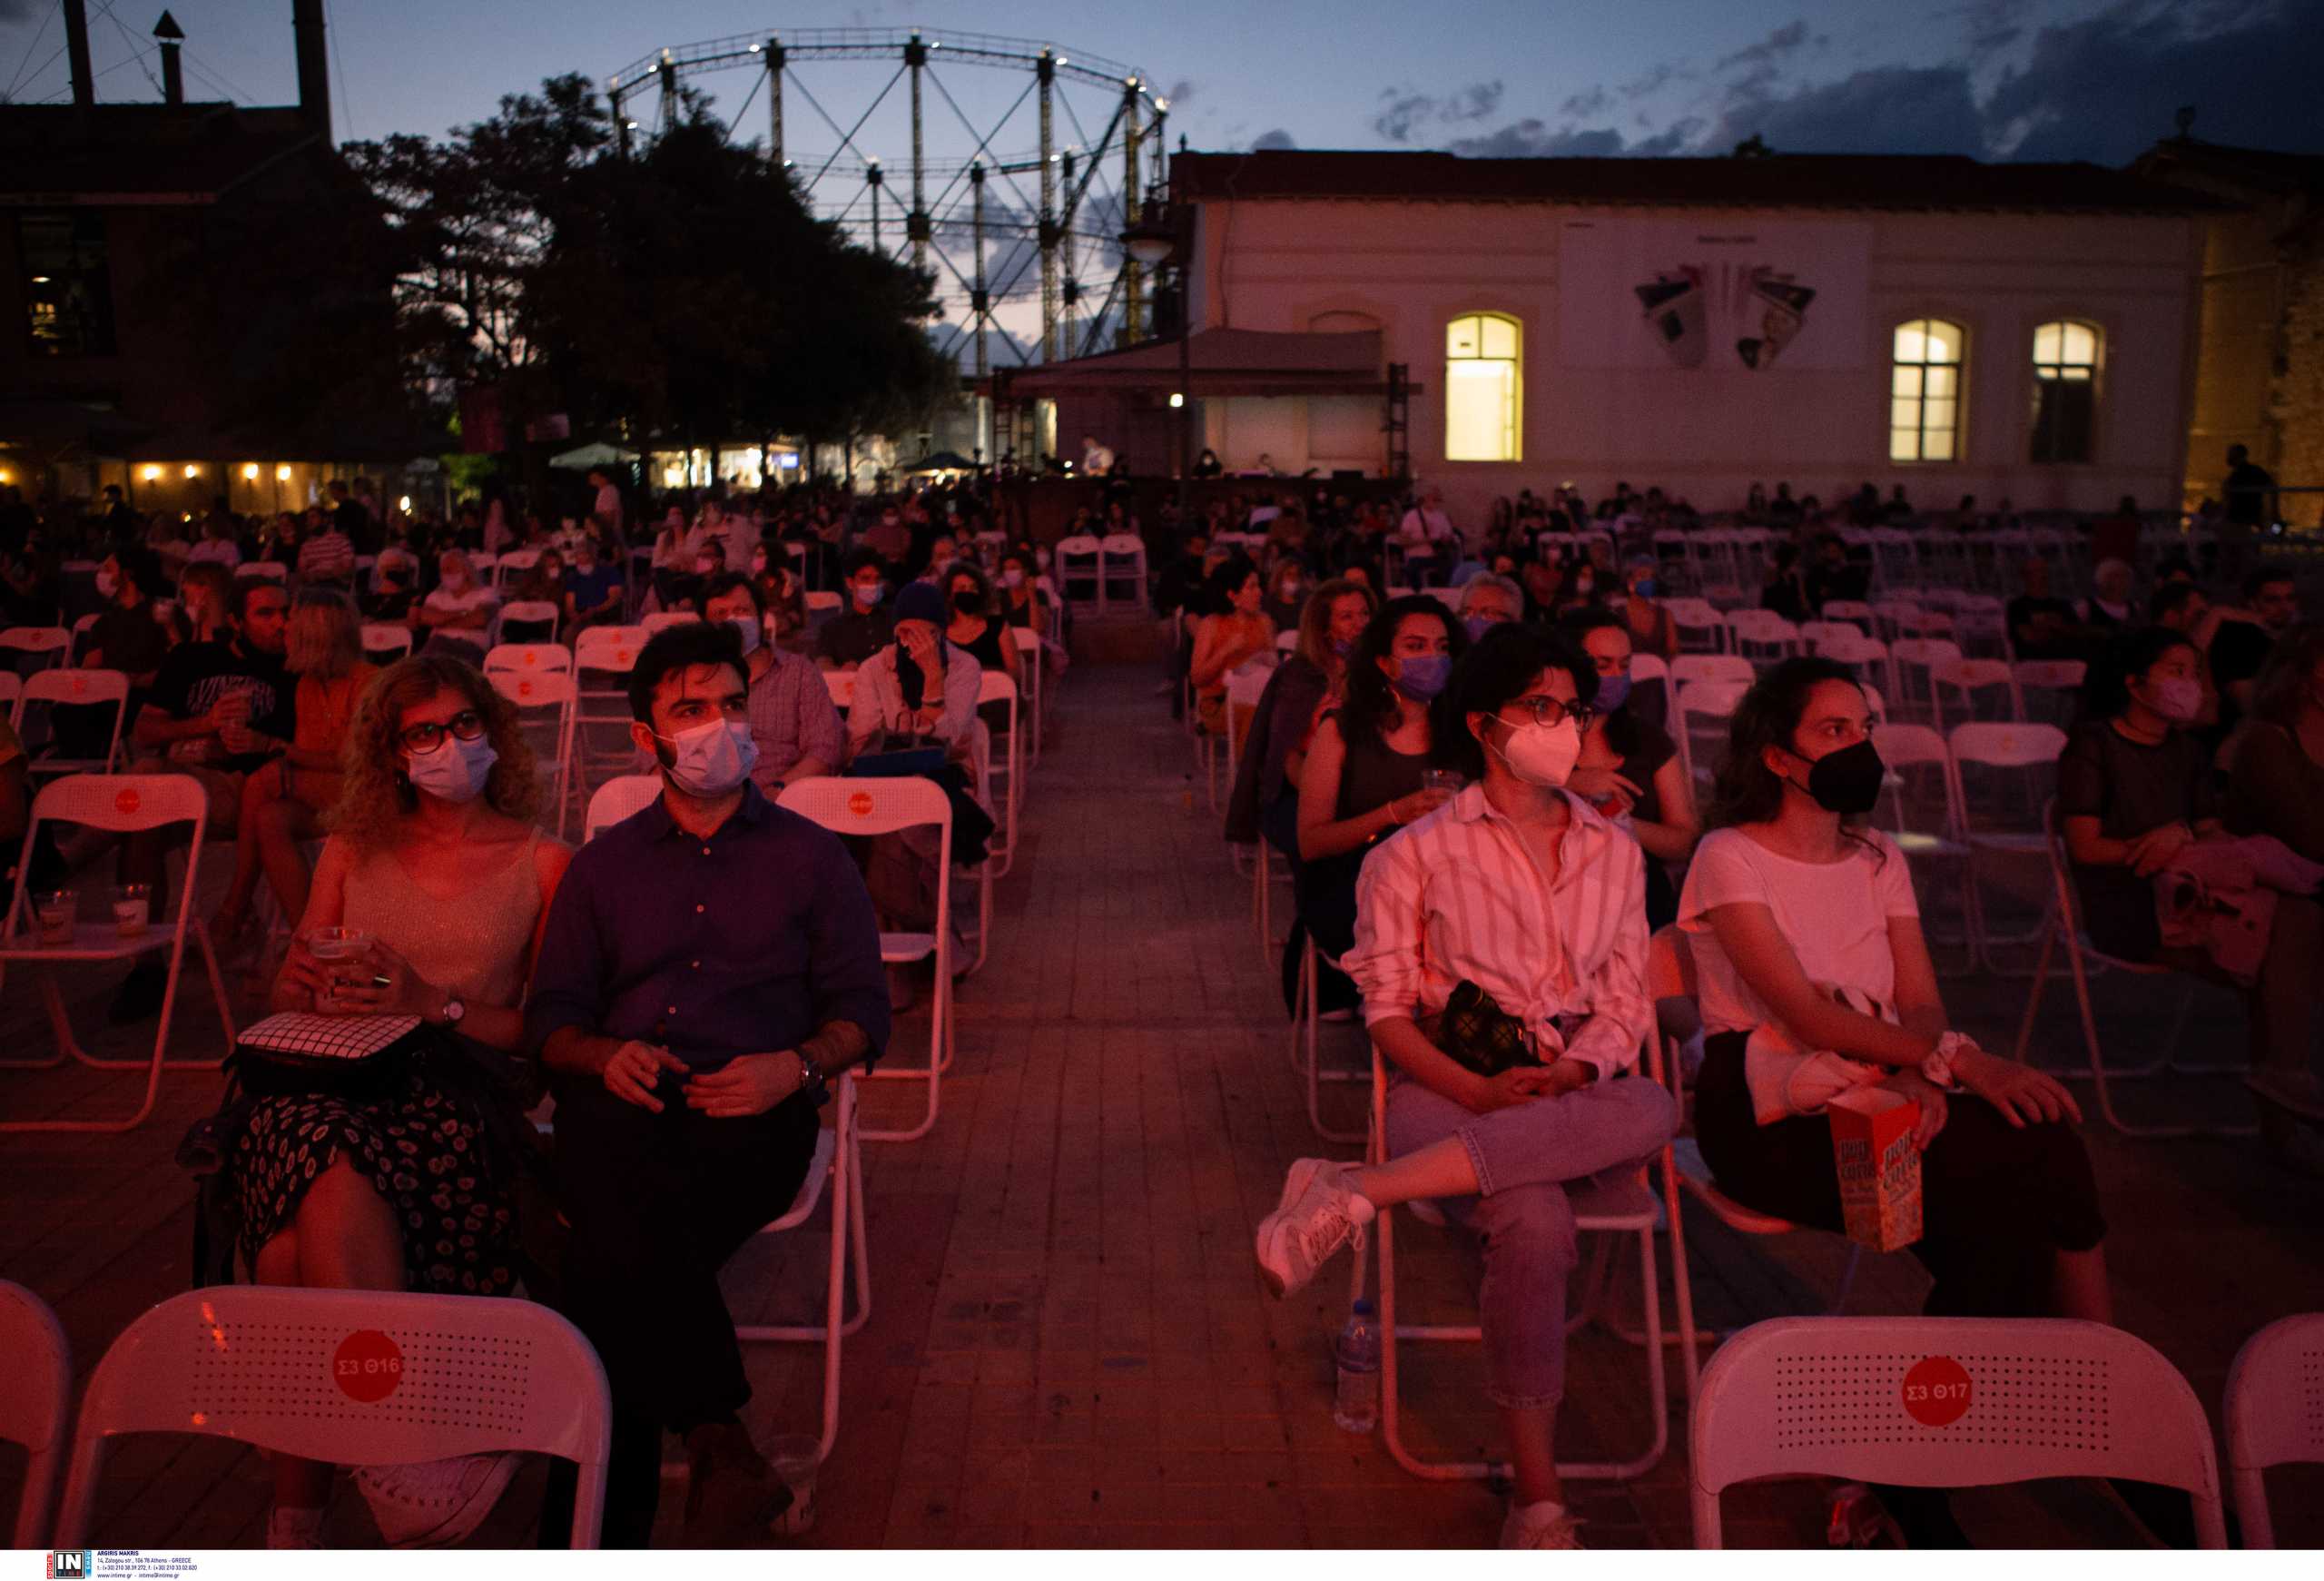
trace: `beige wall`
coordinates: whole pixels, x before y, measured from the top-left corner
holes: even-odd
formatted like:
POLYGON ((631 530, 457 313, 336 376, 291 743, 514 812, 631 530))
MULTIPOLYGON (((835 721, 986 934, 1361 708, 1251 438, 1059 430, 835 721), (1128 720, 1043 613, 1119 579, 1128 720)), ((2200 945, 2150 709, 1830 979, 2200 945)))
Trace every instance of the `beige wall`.
MULTIPOLYGON (((1567 221, 1618 214, 1547 205, 1257 201, 1204 205, 1196 323, 1275 331, 1346 326, 1367 314, 1384 328, 1388 361, 1406 362, 1423 390, 1411 411, 1414 473, 1442 482, 1456 509, 1480 513, 1492 497, 1574 479, 1589 491, 1658 482, 1709 510, 1737 506, 1752 480, 1783 480, 1830 500, 1865 480, 1904 483, 1915 501, 1949 507, 1965 492, 2027 508, 2102 508, 2126 491, 2154 506, 2175 504, 2181 484, 2202 237, 2198 222, 2175 218, 2063 218, 1998 214, 1832 214, 1873 228, 1864 352, 1856 369, 1561 369, 1558 343, 1558 243, 1567 221), (1511 314, 1524 325, 1521 463, 1452 463, 1443 459, 1444 323, 1454 315, 1483 310, 1511 314), (1887 460, 1887 347, 1895 321, 1937 313, 1967 326, 1970 364, 1964 453, 1956 463, 1901 465, 1887 460), (2089 466, 2035 466, 2026 459, 2032 390, 2029 341, 2036 322, 2070 314, 2102 325, 2106 344, 2094 460, 2089 466)), ((1345 448, 1349 422, 1312 425, 1296 401, 1233 403, 1208 429, 1230 470, 1267 448, 1285 471, 1349 461, 1307 451, 1309 429, 1328 425, 1334 451, 1345 448)), ((1721 227, 1817 216, 1708 211, 1652 212, 1721 227)), ((1376 470, 1385 455, 1375 437, 1364 460, 1376 470)))

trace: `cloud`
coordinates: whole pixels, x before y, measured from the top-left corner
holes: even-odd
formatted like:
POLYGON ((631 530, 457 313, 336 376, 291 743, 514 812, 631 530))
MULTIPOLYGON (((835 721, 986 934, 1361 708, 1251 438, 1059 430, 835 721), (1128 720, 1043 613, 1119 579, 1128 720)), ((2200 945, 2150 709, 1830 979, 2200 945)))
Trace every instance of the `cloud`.
POLYGON ((1612 128, 1551 127, 1539 119, 1528 118, 1485 135, 1452 141, 1449 151, 1464 157, 1658 157, 1692 152, 1689 143, 1705 125, 1699 118, 1688 118, 1650 137, 1632 143, 1612 128))
POLYGON ((1937 153, 1983 154, 1986 147, 1985 126, 1963 66, 1928 67, 1884 66, 1859 71, 1837 82, 1805 87, 1787 96, 1752 98, 1728 107, 1702 140, 1706 151, 1721 153, 1756 134, 1779 153, 1937 153))
POLYGON ((1173 83, 1161 96, 1168 102, 1174 112, 1193 100, 1198 91, 1197 84, 1194 80, 1182 78, 1173 83))
POLYGON ((1777 63, 1806 47, 1811 41, 1807 21, 1801 18, 1774 31, 1767 38, 1718 60, 1715 70, 1725 71, 1738 65, 1760 66, 1777 63))
POLYGON ((1382 92, 1383 107, 1373 119, 1373 129, 1389 142, 1410 142, 1422 128, 1433 125, 1458 126, 1488 119, 1497 112, 1506 91, 1503 82, 1497 80, 1475 82, 1443 95, 1432 95, 1407 89, 1390 88, 1382 92))
POLYGON ((1272 151, 1293 150, 1298 146, 1291 133, 1282 128, 1276 128, 1262 133, 1251 145, 1254 151, 1272 151))
POLYGON ((1571 121, 1581 121, 1601 115, 1612 107, 1612 99, 1604 86, 1599 85, 1586 92, 1570 96, 1560 107, 1560 114, 1571 121))

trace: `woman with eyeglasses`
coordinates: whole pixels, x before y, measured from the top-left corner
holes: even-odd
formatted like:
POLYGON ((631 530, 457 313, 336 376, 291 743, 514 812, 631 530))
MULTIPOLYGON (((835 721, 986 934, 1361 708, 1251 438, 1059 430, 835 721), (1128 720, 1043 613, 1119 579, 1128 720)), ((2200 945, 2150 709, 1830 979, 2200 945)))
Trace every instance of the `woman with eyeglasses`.
POLYGON ((1258 1226, 1256 1251, 1265 1280, 1280 1295, 1295 1291, 1382 1210, 1425 1198, 1483 1238, 1484 1275, 1479 1299, 1487 1381, 1512 1456, 1514 1490, 1500 1537, 1502 1547, 1580 1548, 1551 1447, 1564 1379, 1567 1284, 1578 1263, 1571 1188, 1597 1174, 1641 1162, 1672 1133, 1677 1113, 1665 1087, 1630 1074, 1651 1023, 1640 847, 1566 786, 1590 720, 1597 677, 1586 659, 1563 641, 1508 623, 1490 629, 1456 666, 1436 703, 1433 760, 1470 778, 1469 786, 1377 847, 1362 865, 1355 942, 1345 961, 1361 990, 1367 1031, 1390 1066, 1384 1163, 1357 1167, 1309 1159, 1292 1165, 1279 1209, 1258 1226), (1472 983, 1519 1025, 1531 1058, 1489 1075, 1447 1051, 1469 1044, 1448 1006, 1461 984, 1472 983))
MULTIPOLYGON (((310 1095, 259 1099, 232 1112, 226 1154, 241 1254, 259 1283, 507 1296, 519 1275, 515 1182, 528 1130, 521 1115, 538 1080, 528 1061, 521 1010, 544 920, 572 852, 535 827, 537 779, 513 707, 470 666, 422 655, 389 666, 362 695, 344 758, 346 776, 308 903, 271 996, 276 1012, 417 1017, 430 1032, 375 1096, 310 1095), (354 954, 333 954, 350 942, 326 928, 359 934, 354 954)), ((475 1528, 508 1481, 513 1463, 505 1457, 469 1457, 424 1465, 358 1468, 355 1477, 389 1542, 449 1542, 475 1528)), ((269 1546, 314 1546, 331 1484, 330 1467, 278 1455, 269 1546)))

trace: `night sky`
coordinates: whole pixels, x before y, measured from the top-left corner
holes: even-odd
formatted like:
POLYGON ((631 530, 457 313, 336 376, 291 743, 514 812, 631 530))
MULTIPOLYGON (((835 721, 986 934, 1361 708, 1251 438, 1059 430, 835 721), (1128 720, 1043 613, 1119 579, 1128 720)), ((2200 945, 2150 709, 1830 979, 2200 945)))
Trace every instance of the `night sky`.
MULTIPOLYGON (((1955 152, 1996 158, 2080 158, 2122 163, 2170 129, 2178 105, 2198 106, 2197 134, 2219 141, 2324 153, 2324 0, 1979 0, 1867 5, 1830 0, 1473 0, 1449 5, 1399 0, 1172 0, 1131 6, 926 0, 856 5, 697 0, 646 7, 622 0, 332 0, 337 126, 341 138, 443 130, 489 113, 499 96, 566 69, 602 77, 669 43, 812 27, 951 28, 1043 39, 1141 68, 1173 98, 1172 131, 1200 149, 1445 147, 1470 153, 1723 153, 1755 132, 1778 151, 1955 152)), ((190 95, 287 104, 294 95, 289 0, 169 0, 188 37, 190 95)), ((158 97, 150 34, 163 0, 89 0, 101 98, 158 97)), ((21 101, 63 96, 65 80, 55 0, 0 0, 0 66, 21 101)), ((888 73, 834 70, 808 83, 841 123, 852 122, 888 73)), ((947 87, 981 133, 1019 85, 954 67, 947 87)), ((743 72, 699 81, 750 134, 763 132, 763 99, 742 108, 752 80, 743 72)), ((794 146, 837 138, 794 105, 794 146)), ((874 118, 890 161, 902 132, 874 118)))

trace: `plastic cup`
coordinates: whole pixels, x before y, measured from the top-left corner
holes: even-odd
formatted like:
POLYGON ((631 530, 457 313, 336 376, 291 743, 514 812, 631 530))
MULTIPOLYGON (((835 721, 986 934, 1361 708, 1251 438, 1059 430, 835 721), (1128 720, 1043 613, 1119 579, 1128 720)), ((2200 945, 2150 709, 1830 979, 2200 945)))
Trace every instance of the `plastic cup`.
POLYGON ((150 923, 151 886, 142 884, 126 884, 115 887, 113 903, 113 911, 118 935, 123 938, 133 938, 145 934, 150 923))
POLYGON ((305 941, 310 954, 319 961, 330 962, 350 959, 362 954, 369 946, 372 937, 363 930, 334 926, 313 929, 308 934, 305 941))
POLYGON ((45 947, 66 947, 73 944, 78 907, 78 891, 65 889, 36 894, 34 903, 41 946, 45 947))
POLYGON ((1423 772, 1423 788, 1432 791, 1441 790, 1449 794, 1456 794, 1464 786, 1464 778, 1458 770, 1442 768, 1430 768, 1423 772))
POLYGON ((812 1435, 779 1434, 767 1440, 762 1450, 775 1472, 792 1492, 793 1501, 776 1523, 786 1535, 801 1535, 812 1530, 815 1520, 815 1487, 820 1461, 820 1439, 812 1435))

